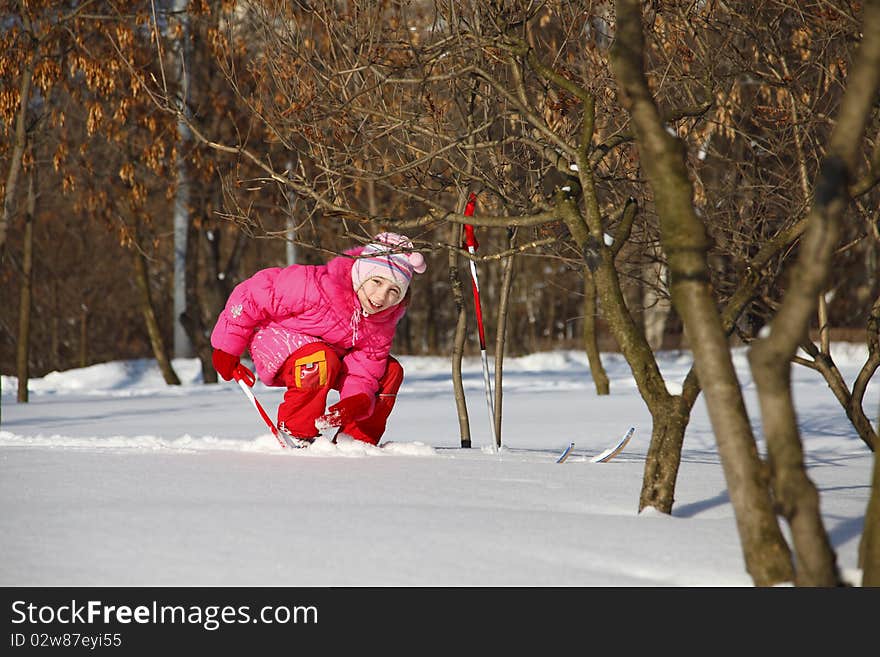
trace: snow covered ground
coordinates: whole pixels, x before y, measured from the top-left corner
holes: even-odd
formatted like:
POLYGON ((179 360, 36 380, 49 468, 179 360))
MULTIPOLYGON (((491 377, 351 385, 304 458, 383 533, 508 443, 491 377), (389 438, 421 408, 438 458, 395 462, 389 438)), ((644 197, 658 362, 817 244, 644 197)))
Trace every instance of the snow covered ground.
MULTIPOLYGON (((174 361, 183 386, 166 386, 152 361, 114 362, 31 380, 31 402, 15 403, 15 379, 3 376, 0 452, 0 586, 552 586, 749 587, 752 582, 745 571, 731 507, 704 402, 698 401, 687 433, 672 516, 636 511, 651 423, 625 361, 617 353, 603 356, 611 381, 611 396, 597 397, 582 353, 566 351, 505 359, 503 451, 491 452, 480 359, 466 360, 465 371, 473 449, 461 449, 448 360, 440 358, 401 357, 407 375, 381 448, 359 444, 319 445, 303 450, 281 450, 236 384, 202 385, 197 360, 174 361), (633 425, 635 436, 621 455, 605 464, 590 461, 633 425), (561 465, 555 460, 571 440, 574 453, 561 465)), ((811 476, 821 491, 823 517, 847 579, 858 584, 857 553, 869 491, 872 455, 859 440, 821 376, 799 366, 794 371, 796 403, 811 476)), ((831 352, 850 383, 864 359, 865 347, 835 343, 831 352)), ((689 352, 662 353, 661 365, 674 391, 692 363, 689 352)), ((735 360, 758 436, 760 422, 744 351, 735 351, 735 360)), ((283 391, 256 385, 255 394, 272 416, 283 391)), ((876 376, 866 399, 867 410, 875 422, 880 389, 876 376)))

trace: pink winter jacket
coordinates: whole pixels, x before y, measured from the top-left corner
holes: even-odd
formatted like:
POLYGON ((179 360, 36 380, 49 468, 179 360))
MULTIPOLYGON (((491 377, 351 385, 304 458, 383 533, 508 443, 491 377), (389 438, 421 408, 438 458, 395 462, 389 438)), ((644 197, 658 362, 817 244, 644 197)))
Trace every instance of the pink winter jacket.
MULTIPOLYGON (((372 413, 379 380, 384 374, 397 324, 406 312, 405 301, 374 315, 364 315, 352 283, 351 272, 354 258, 339 256, 320 266, 299 265, 261 270, 235 287, 218 319, 211 336, 212 347, 239 356, 248 348, 257 374, 264 384, 272 386, 284 385, 276 377, 283 364, 294 351, 311 342, 321 341, 331 347, 344 363, 340 380, 340 399, 366 392, 372 403, 368 414, 372 413)), ((358 256, 364 247, 358 247, 345 252, 349 256, 358 256)))

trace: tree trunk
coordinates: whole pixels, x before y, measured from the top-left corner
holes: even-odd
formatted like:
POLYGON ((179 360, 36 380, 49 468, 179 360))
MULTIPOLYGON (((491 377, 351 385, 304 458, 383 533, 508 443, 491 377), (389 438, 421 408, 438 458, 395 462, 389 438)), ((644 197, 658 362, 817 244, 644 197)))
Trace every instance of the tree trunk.
POLYGON ((652 423, 651 448, 646 462, 639 504, 639 510, 649 507, 670 512, 673 506, 675 489, 685 432, 689 419, 689 410, 680 397, 670 396, 668 400, 653 405, 651 409, 652 415, 652 423))
POLYGON ((190 222, 186 242, 193 247, 187 249, 185 278, 186 284, 186 311, 180 316, 179 321, 188 334, 189 341, 194 347, 201 364, 202 378, 203 383, 218 383, 217 373, 213 366, 212 359, 213 349, 210 344, 208 328, 204 324, 199 291, 199 256, 198 249, 200 229, 196 226, 194 222, 190 222))
MULTIPOLYGON (((297 218, 296 214, 297 198, 296 192, 291 189, 286 191, 287 206, 289 210, 286 217, 286 243, 285 247, 286 259, 286 264, 289 266, 297 263, 297 246, 295 242, 297 238, 297 218)), ((374 184, 371 180, 368 184, 368 195, 370 199, 371 217, 376 215, 375 204, 374 184)), ((293 158, 287 161, 287 170, 293 170, 294 164, 293 158)))
POLYGON ((581 215, 570 194, 561 188, 555 194, 556 206, 573 239, 581 249, 586 270, 590 273, 603 310, 603 316, 629 365, 640 393, 658 426, 652 428, 652 437, 647 454, 642 493, 639 503, 640 511, 649 505, 665 513, 671 513, 675 487, 680 461, 680 450, 690 406, 679 405, 681 422, 668 429, 668 413, 677 403, 669 393, 643 329, 637 326, 626 302, 615 264, 615 257, 630 234, 639 206, 631 197, 622 208, 617 237, 608 245, 595 187, 594 173, 587 153, 594 129, 594 98, 584 93, 580 148, 578 152, 578 183, 583 196, 585 215, 581 215))
POLYGON ((52 355, 51 360, 51 368, 58 371, 61 367, 60 350, 60 320, 57 315, 53 315, 51 322, 50 350, 52 355))
POLYGON ((89 307, 86 303, 82 303, 80 307, 79 339, 78 360, 80 369, 88 366, 88 329, 89 307))
MULTIPOLYGON (((502 279, 499 294, 499 302, 496 323, 496 336, 494 378, 495 387, 494 392, 494 431, 497 442, 496 446, 500 449, 502 441, 503 364, 506 341, 506 332, 509 309, 510 293, 512 286, 514 267, 514 256, 509 256, 502 261, 502 279)), ((513 247, 515 243, 515 231, 509 230, 509 247, 513 247)))
POLYGON ((538 351, 537 316, 535 312, 533 296, 527 293, 525 300, 525 304, 528 324, 528 345, 527 349, 531 353, 538 351))
MULTIPOLYGON (((217 318, 224 307, 237 279, 239 266, 248 240, 244 231, 236 231, 235 238, 230 254, 225 263, 221 262, 221 240, 222 232, 215 228, 205 230, 206 246, 205 264, 206 268, 206 283, 200 298, 204 306, 203 311, 206 317, 217 318)), ((209 218, 202 216, 202 225, 208 224, 209 218)))
POLYGON ((598 395, 602 396, 610 394, 610 383, 601 359, 596 327, 598 314, 597 293, 594 278, 588 267, 584 265, 583 270, 584 281, 583 324, 583 341, 590 368, 591 375, 598 395))
POLYGON ((139 240, 134 244, 133 258, 135 282, 139 291, 141 308, 150 340, 152 349, 165 381, 168 385, 179 385, 180 381, 173 368, 160 331, 150 291, 148 269, 146 258, 140 248, 139 240))
MULTIPOLYGON (((12 137, 12 150, 9 160, 10 164, 6 179, 5 192, 0 219, 0 260, 5 252, 8 227, 14 213, 13 209, 19 176, 22 166, 22 161, 27 143, 27 132, 26 119, 30 98, 33 74, 36 61, 35 57, 27 57, 24 69, 21 73, 21 80, 19 90, 20 105, 16 114, 14 130, 12 137)), ((26 14, 23 19, 27 20, 26 14)))
POLYGON ((35 189, 36 163, 29 176, 23 242, 22 273, 20 297, 18 339, 16 347, 17 351, 17 375, 18 379, 17 402, 28 403, 29 361, 30 325, 32 302, 33 264, 33 235, 34 231, 36 194, 35 189))
POLYGON ((666 267, 661 264, 653 264, 643 268, 643 274, 646 281, 643 291, 642 299, 644 310, 644 324, 646 339, 654 352, 662 350, 666 324, 671 309, 671 305, 666 297, 657 290, 664 282, 666 267))
MULTIPOLYGON (((462 376, 462 362, 464 347, 467 336, 467 318, 457 260, 458 256, 454 250, 449 250, 449 283, 457 313, 457 317, 452 356, 452 378, 453 388, 459 422, 461 448, 471 448, 471 439, 466 399, 463 387, 462 376)), ((454 224, 450 226, 452 244, 461 244, 461 227, 454 224)))
POLYGON ((193 345, 190 334, 184 325, 184 316, 189 311, 187 281, 189 228, 191 223, 190 198, 190 176, 186 159, 186 151, 191 147, 192 137, 184 117, 189 114, 190 92, 190 79, 189 68, 191 60, 190 49, 189 17, 187 8, 188 0, 175 0, 171 9, 180 28, 174 40, 173 52, 178 93, 180 117, 177 122, 178 140, 176 151, 177 186, 175 196, 173 225, 174 235, 173 355, 179 358, 187 358, 193 355, 193 345))
POLYGON ((679 143, 666 131, 643 72, 644 43, 640 0, 616 0, 617 32, 611 58, 612 69, 623 94, 623 103, 631 115, 643 166, 653 190, 661 228, 661 243, 668 258, 672 302, 681 317, 693 346, 696 371, 705 396, 736 518, 747 569, 757 586, 771 585, 791 580, 793 572, 790 554, 774 514, 772 504, 718 310, 712 297, 707 259, 708 242, 703 224, 696 216, 692 202, 692 190, 679 143))
MULTIPOLYGON (((858 374, 852 386, 852 391, 850 405, 864 416, 863 405, 864 396, 870 381, 880 366, 880 296, 873 304, 867 325, 866 340, 869 351, 868 358, 858 374)), ((876 453, 880 436, 880 417, 878 417, 878 425, 873 429, 874 443, 872 449, 876 453)), ((871 427, 869 420, 867 428, 871 427)))
MULTIPOLYGON (((639 511, 649 506, 665 513, 671 513, 680 455, 671 451, 666 428, 667 415, 673 406, 673 401, 643 331, 637 326, 626 304, 614 262, 615 251, 593 238, 572 200, 558 197, 557 207, 573 238, 584 252, 584 260, 589 270, 591 262, 595 269, 591 272, 603 309, 603 316, 631 370, 640 394, 653 418, 662 424, 652 428, 652 438, 647 452, 642 496, 639 501, 639 511)), ((635 212, 635 204, 628 204, 629 211, 635 212)), ((680 447, 682 438, 676 439, 680 447)))
MULTIPOLYGON (((9 168, 5 181, 3 202, 0 211, 0 262, 5 261, 6 241, 9 224, 14 214, 13 210, 22 160, 27 142, 27 133, 26 120, 30 98, 33 72, 37 61, 35 57, 28 57, 24 68, 21 72, 21 78, 19 90, 19 107, 16 115, 14 129, 12 137, 12 149, 9 160, 9 168)), ((28 12, 23 12, 22 18, 30 30, 28 12)))
MULTIPOLYGON (((826 381, 830 389, 843 407, 844 411, 861 439, 871 451, 875 451, 878 438, 868 418, 865 414, 859 399, 851 393, 844 378, 834 362, 829 352, 820 350, 809 340, 804 340, 800 347, 813 358, 812 362, 795 357, 795 361, 818 371, 826 381)), ((878 368, 878 359, 869 357, 866 365, 871 371, 867 378, 878 368)))
POLYGON ((871 493, 864 520, 864 530, 859 549, 859 564, 862 569, 862 586, 873 587, 880 587, 880 457, 875 451, 871 489, 871 493))

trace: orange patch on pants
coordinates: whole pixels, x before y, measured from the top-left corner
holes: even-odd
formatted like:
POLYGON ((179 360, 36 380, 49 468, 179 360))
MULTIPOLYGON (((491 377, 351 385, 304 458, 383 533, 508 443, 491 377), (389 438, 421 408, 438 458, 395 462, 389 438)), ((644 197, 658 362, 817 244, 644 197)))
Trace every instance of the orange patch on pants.
POLYGON ((297 388, 319 388, 325 386, 327 382, 327 363, 325 351, 321 350, 296 360, 294 364, 294 380, 297 388))

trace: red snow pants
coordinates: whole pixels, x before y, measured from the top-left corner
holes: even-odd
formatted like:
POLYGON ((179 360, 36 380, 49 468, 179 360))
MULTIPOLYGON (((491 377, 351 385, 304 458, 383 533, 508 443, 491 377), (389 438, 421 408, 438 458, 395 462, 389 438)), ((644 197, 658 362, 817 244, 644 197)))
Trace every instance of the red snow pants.
MULTIPOLYGON (((313 438, 319 434, 314 422, 325 413, 326 402, 330 389, 339 390, 344 380, 345 375, 343 363, 331 348, 321 341, 302 346, 287 359, 278 374, 278 379, 288 388, 278 409, 278 424, 296 438, 313 438)), ((380 380, 374 412, 369 417, 340 426, 339 432, 374 445, 378 443, 385 431, 388 418, 392 410, 403 379, 403 368, 395 358, 389 357, 384 375, 380 380)))

